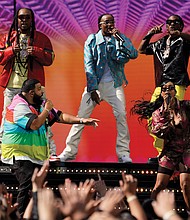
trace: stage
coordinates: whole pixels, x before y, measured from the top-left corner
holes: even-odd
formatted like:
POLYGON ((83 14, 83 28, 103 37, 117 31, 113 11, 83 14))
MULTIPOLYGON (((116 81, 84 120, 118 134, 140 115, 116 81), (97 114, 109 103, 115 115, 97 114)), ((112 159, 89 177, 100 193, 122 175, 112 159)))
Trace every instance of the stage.
MULTIPOLYGON (((129 164, 121 163, 109 163, 75 162, 51 162, 50 167, 47 178, 48 182, 48 187, 51 187, 55 193, 58 193, 58 185, 64 183, 64 178, 70 178, 72 182, 78 183, 87 179, 91 179, 98 180, 100 176, 103 181, 105 181, 107 188, 119 186, 119 180, 122 179, 121 174, 123 171, 127 174, 131 174, 137 178, 138 180, 137 195, 141 203, 146 199, 150 198, 150 195, 155 183, 157 171, 157 164, 139 163, 133 163, 129 164)), ((11 172, 9 167, 2 164, 0 166, 0 181, 4 183, 7 187, 8 192, 13 193, 13 197, 15 198, 17 193, 18 187, 18 183, 14 176, 11 172)), ((186 215, 185 206, 178 179, 170 181, 168 189, 174 191, 177 205, 177 211, 184 219, 186 215)))

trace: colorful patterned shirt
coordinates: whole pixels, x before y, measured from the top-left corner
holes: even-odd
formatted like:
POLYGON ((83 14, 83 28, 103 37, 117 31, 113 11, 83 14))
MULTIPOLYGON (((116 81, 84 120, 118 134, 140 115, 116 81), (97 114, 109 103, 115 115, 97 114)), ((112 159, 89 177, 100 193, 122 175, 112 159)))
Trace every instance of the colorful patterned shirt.
MULTIPOLYGON (((29 160, 34 163, 41 164, 49 157, 49 150, 46 132, 47 127, 45 122, 38 130, 30 130, 30 126, 33 120, 38 117, 38 116, 43 110, 42 105, 38 110, 33 106, 28 103, 21 94, 17 94, 14 98, 11 104, 7 109, 7 111, 4 126, 4 131, 2 141, 2 162, 10 164, 13 164, 13 158, 16 160, 29 160)), ((50 112, 50 120, 52 120, 54 116, 50 112)))

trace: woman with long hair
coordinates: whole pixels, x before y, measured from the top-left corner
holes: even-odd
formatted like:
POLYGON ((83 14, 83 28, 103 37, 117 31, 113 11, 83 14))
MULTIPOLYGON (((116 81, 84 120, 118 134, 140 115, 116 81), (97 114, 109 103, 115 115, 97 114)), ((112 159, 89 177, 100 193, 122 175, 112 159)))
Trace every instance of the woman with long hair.
POLYGON ((179 170, 180 174, 180 185, 182 189, 184 200, 187 206, 187 210, 190 216, 190 101, 186 100, 180 101, 175 97, 176 93, 175 86, 171 81, 167 81, 162 84, 161 89, 161 93, 159 97, 153 102, 141 101, 139 100, 135 102, 135 104, 131 110, 132 114, 138 114, 140 120, 152 118, 148 126, 152 134, 153 134, 160 138, 164 139, 164 147, 159 157, 159 164, 157 177, 156 182, 151 195, 152 199, 155 199, 158 193, 162 190, 166 188, 169 182, 170 178, 175 170, 179 170))

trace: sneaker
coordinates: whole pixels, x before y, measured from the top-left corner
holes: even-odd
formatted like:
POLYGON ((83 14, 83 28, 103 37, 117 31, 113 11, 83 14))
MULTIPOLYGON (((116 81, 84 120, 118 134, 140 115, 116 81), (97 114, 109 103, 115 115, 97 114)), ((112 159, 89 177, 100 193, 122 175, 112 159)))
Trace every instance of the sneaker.
POLYGON ((119 163, 132 163, 132 159, 128 156, 128 157, 124 155, 123 156, 119 158, 119 163))
POLYGON ((59 155, 58 156, 61 162, 67 162, 65 161, 75 160, 75 158, 74 157, 70 157, 63 152, 59 155))
POLYGON ((49 159, 50 162, 60 161, 60 158, 56 155, 51 155, 49 159))

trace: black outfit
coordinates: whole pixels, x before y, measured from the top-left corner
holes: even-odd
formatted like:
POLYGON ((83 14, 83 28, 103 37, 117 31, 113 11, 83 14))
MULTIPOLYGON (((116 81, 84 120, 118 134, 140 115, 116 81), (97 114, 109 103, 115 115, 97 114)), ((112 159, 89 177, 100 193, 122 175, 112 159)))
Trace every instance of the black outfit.
POLYGON ((16 160, 13 165, 10 166, 13 173, 16 177, 19 183, 19 188, 17 198, 17 203, 19 203, 18 210, 21 216, 22 217, 31 197, 32 196, 28 193, 32 190, 31 176, 32 177, 34 170, 36 167, 40 169, 43 166, 36 164, 35 164, 28 160, 16 160))
POLYGON ((169 53, 168 57, 164 57, 164 53, 167 47, 166 43, 169 36, 168 35, 155 42, 148 45, 145 51, 146 56, 147 55, 154 55, 155 82, 157 88, 158 87, 163 83, 161 82, 163 82, 168 80, 173 82, 176 85, 181 85, 186 86, 190 85, 190 82, 187 70, 188 66, 188 62, 190 54, 190 42, 186 40, 179 36, 180 37, 171 38, 170 43, 169 49, 169 53))

